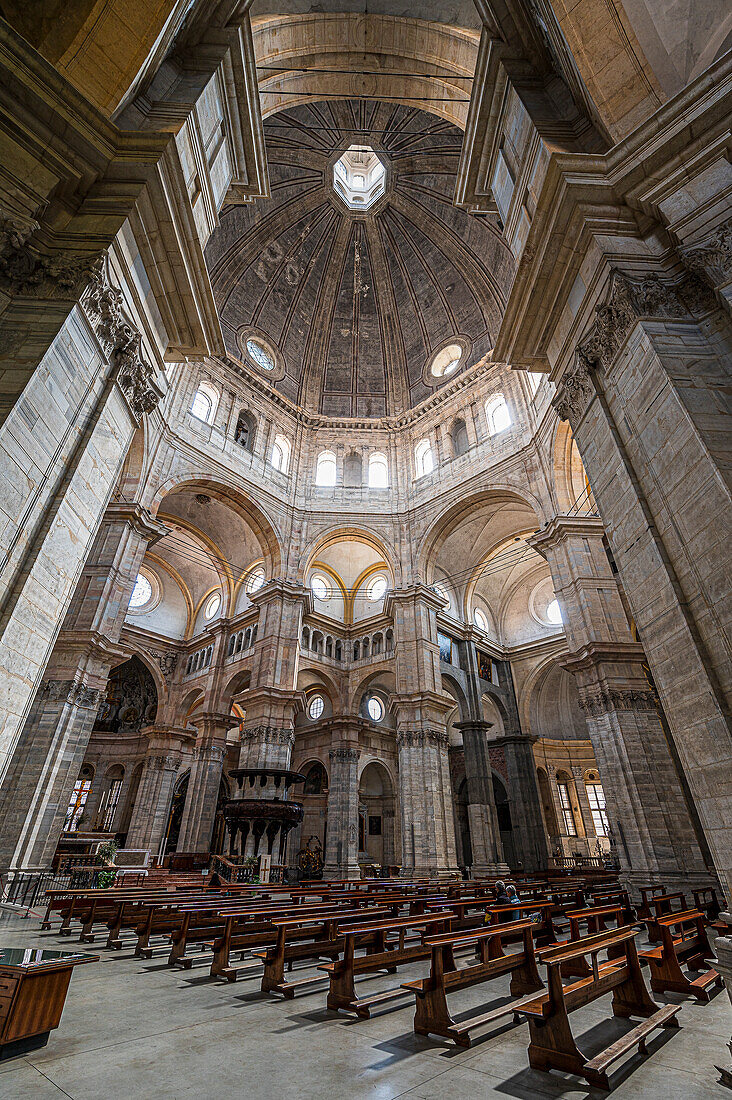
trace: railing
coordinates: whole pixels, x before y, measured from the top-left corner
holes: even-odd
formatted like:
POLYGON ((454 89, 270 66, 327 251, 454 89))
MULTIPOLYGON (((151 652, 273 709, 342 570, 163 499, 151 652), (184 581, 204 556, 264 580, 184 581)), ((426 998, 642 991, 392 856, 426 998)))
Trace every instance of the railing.
POLYGON ((552 861, 556 868, 569 870, 571 869, 586 868, 607 869, 609 861, 602 857, 585 855, 577 853, 571 856, 553 856, 552 861))
MULTIPOLYGON (((243 858, 241 861, 229 859, 220 855, 212 856, 210 870, 230 884, 239 883, 259 883, 259 861, 253 862, 243 858)), ((269 883, 283 883, 285 879, 285 868, 281 865, 272 864, 270 868, 269 883)))
POLYGON ((3 881, 0 899, 3 903, 20 906, 30 909, 36 905, 44 903, 45 891, 52 889, 71 889, 71 875, 50 871, 30 872, 16 871, 10 873, 10 877, 3 881))

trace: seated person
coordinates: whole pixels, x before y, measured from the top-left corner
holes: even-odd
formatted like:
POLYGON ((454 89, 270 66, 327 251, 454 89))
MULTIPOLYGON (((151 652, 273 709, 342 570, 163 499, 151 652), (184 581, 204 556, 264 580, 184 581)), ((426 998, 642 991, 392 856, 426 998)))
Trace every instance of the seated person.
MULTIPOLYGON (((515 886, 510 883, 506 888, 506 892, 508 899, 508 903, 516 902, 517 906, 520 902, 515 886)), ((518 907, 509 914, 507 919, 512 920, 517 920, 521 919, 521 910, 518 907)))

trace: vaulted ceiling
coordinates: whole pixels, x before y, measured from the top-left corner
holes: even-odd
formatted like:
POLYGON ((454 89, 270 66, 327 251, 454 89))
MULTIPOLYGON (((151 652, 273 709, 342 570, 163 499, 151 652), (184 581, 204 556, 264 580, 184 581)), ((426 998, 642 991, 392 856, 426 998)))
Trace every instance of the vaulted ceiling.
POLYGON ((243 362, 246 336, 258 333, 276 352, 277 366, 270 379, 279 391, 306 410, 332 416, 371 417, 399 414, 423 399, 445 380, 431 377, 426 367, 434 352, 458 336, 466 350, 460 371, 485 357, 493 345, 513 277, 514 260, 496 225, 490 219, 471 216, 452 204, 463 133, 432 114, 392 103, 334 100, 295 106, 267 118, 265 131, 272 197, 252 205, 226 207, 206 251, 228 356, 243 362), (333 162, 352 144, 372 146, 387 167, 386 195, 365 214, 350 212, 333 190, 333 162))

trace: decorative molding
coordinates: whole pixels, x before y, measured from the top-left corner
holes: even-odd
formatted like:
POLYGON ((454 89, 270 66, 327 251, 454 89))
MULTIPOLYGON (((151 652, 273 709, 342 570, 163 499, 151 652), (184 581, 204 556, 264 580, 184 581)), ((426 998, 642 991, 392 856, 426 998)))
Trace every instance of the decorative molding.
POLYGON ((339 748, 341 749, 329 750, 329 758, 332 760, 343 760, 353 762, 357 762, 359 758, 359 752, 357 749, 353 749, 339 748))
POLYGON ((678 249, 683 261, 689 270, 698 274, 714 287, 726 284, 732 279, 732 218, 717 227, 713 234, 701 244, 678 249))
POLYGON ((142 337, 139 331, 125 316, 123 295, 117 288, 111 285, 106 263, 100 264, 91 282, 83 294, 81 304, 94 329, 108 359, 115 369, 117 381, 138 424, 142 421, 143 415, 155 409, 164 392, 155 380, 155 368, 143 359, 141 348, 142 337))
POLYGON ((150 649, 144 650, 155 662, 158 666, 165 681, 169 683, 174 674, 178 662, 179 654, 172 651, 158 651, 150 649))
MULTIPOLYGON (((242 743, 279 744, 293 746, 295 738, 294 732, 286 728, 266 726, 256 726, 242 732, 241 739, 242 743)), ((235 718, 231 723, 235 725, 235 718)))
POLYGON ((560 419, 569 421, 573 429, 581 419, 595 394, 595 386, 587 364, 577 356, 573 365, 559 382, 552 404, 556 410, 560 419))
POLYGON ((166 771, 176 772, 180 767, 182 762, 180 756, 167 754, 153 754, 145 758, 145 768, 149 771, 166 771))
POLYGON ((97 710, 105 692, 74 680, 68 680, 46 680, 44 686, 44 695, 51 702, 64 703, 84 709, 97 710))
POLYGON ((598 717, 609 713, 615 710, 624 711, 657 711, 656 701, 652 692, 637 689, 597 688, 581 689, 580 698, 580 708, 592 717, 598 717))
POLYGON ((604 303, 596 307, 596 319, 588 335, 578 347, 573 365, 558 382, 552 403, 561 420, 568 420, 573 429, 582 418, 596 392, 594 373, 597 369, 606 370, 610 367, 632 328, 639 319, 645 317, 668 318, 687 318, 694 312, 708 312, 710 308, 709 295, 696 279, 673 286, 662 281, 658 275, 651 274, 637 280, 629 278, 617 270, 612 270, 609 294, 604 303))
POLYGON ((39 228, 38 223, 27 219, 12 219, 4 215, 0 219, 0 281, 9 294, 54 299, 77 299, 89 282, 101 268, 102 261, 101 254, 60 252, 55 255, 46 255, 29 243, 34 231, 39 228))
POLYGON ((428 729, 426 730, 413 730, 401 731, 397 733, 396 740, 398 748, 434 746, 447 753, 449 742, 448 734, 446 732, 428 729))

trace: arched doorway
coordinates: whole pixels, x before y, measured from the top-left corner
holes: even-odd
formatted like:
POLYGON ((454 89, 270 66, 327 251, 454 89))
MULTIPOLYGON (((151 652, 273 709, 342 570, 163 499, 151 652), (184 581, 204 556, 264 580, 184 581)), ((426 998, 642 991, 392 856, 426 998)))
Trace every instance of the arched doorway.
POLYGON ((170 809, 166 834, 165 855, 176 851, 190 777, 190 770, 180 777, 175 786, 170 809))
POLYGON ((383 867, 393 866, 395 862, 394 835, 394 797, 391 779, 385 767, 377 762, 372 762, 365 767, 361 775, 359 786, 359 862, 373 864, 383 867))
POLYGON ((321 851, 325 851, 327 828, 328 778, 326 769, 319 760, 302 766, 301 771, 306 777, 297 800, 303 802, 303 820, 291 850, 295 854, 300 846, 300 837, 313 843, 315 837, 320 845, 321 851))
POLYGON ((509 801, 505 786, 499 777, 493 774, 492 778, 494 798, 495 802, 499 829, 505 860, 513 870, 518 867, 513 838, 513 828, 509 801))

